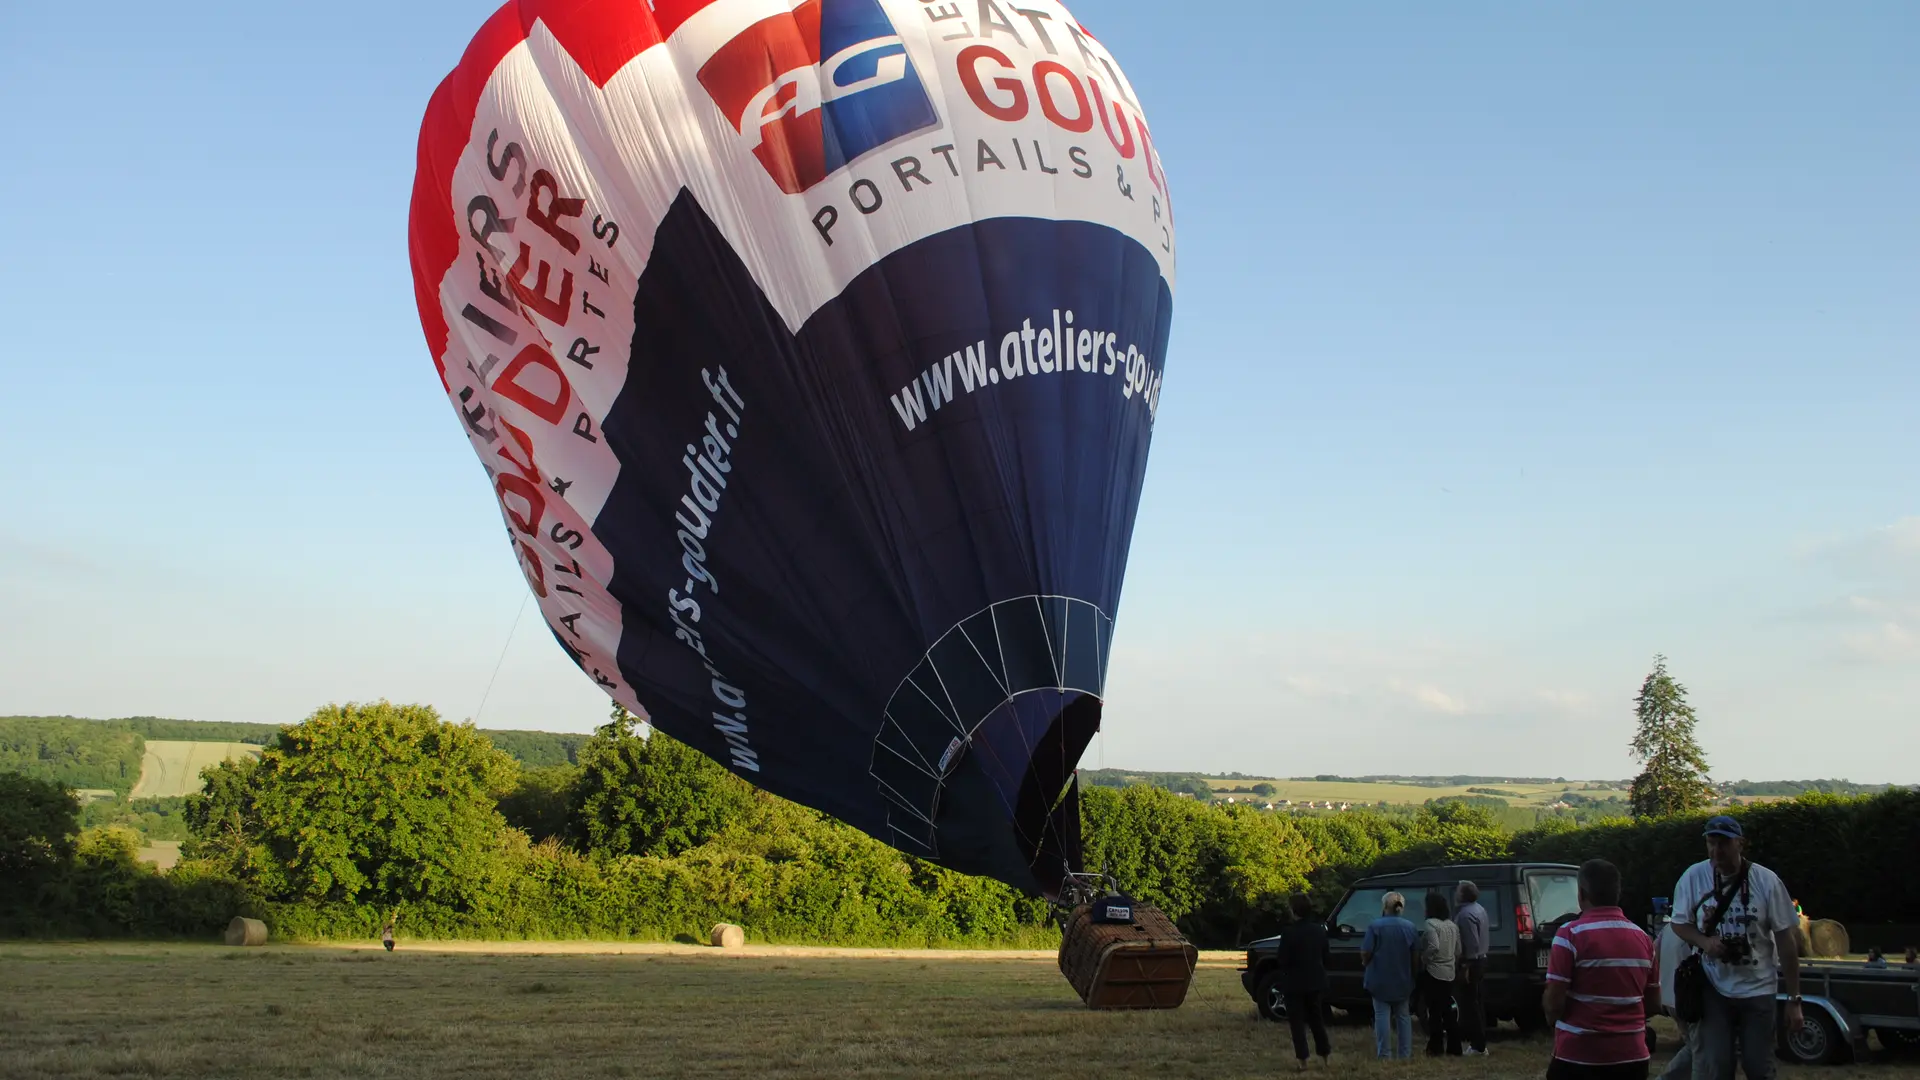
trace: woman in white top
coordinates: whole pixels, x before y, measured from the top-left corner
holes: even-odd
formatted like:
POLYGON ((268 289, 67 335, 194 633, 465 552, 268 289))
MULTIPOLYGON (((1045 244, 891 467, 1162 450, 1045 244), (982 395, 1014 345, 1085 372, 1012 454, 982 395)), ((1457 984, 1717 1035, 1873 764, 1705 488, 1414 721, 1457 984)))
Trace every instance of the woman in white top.
POLYGON ((1421 930, 1419 950, 1427 1030, 1429 1034, 1427 1052, 1430 1056, 1461 1055, 1462 1049, 1454 1008, 1454 983, 1461 953, 1461 941, 1457 925, 1452 920, 1447 898, 1439 892, 1429 892, 1425 899, 1426 918, 1421 930))
POLYGON ((1678 935, 1668 921, 1655 939, 1662 1008, 1674 1021, 1679 1033, 1678 1048, 1659 1076, 1661 1080, 1690 1080, 1692 1073, 1692 1056, 1688 1043, 1688 1026, 1674 1014, 1673 984, 1675 980, 1675 970, 1680 960, 1686 956, 1690 948, 1678 935))

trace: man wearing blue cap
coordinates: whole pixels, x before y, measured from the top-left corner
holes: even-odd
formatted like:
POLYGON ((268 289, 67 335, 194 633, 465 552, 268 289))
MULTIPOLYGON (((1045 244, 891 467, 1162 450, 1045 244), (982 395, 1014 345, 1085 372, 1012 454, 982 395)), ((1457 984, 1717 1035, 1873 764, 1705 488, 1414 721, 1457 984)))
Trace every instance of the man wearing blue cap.
POLYGON ((1790 1032, 1802 1025, 1798 963, 1797 918, 1789 891, 1775 873, 1744 858, 1743 827, 1730 815, 1711 817, 1704 828, 1709 858, 1688 868, 1675 887, 1672 927, 1678 937, 1701 952, 1706 976, 1701 1019, 1687 1030, 1695 1080, 1733 1080, 1736 1056, 1748 1080, 1771 1080, 1774 1073, 1776 993, 1783 977, 1789 997, 1784 1020, 1790 1032))

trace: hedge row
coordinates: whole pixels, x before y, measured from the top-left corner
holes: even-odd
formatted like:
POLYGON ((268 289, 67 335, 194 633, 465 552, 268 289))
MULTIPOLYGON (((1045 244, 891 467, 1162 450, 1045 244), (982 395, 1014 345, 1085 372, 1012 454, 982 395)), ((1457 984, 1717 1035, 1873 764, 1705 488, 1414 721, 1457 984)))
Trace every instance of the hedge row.
MULTIPOLYGON (((1811 794, 1793 800, 1726 810, 1742 822, 1749 858, 1778 872, 1810 917, 1865 923, 1913 921, 1920 908, 1920 790, 1893 789, 1878 795, 1857 797, 1811 794)), ((1708 813, 1654 820, 1622 820, 1570 831, 1524 833, 1514 838, 1513 849, 1518 857, 1573 863, 1604 857, 1622 868, 1624 908, 1637 919, 1648 915, 1653 897, 1672 897, 1679 877, 1691 865, 1707 857, 1702 829, 1708 813)))
POLYGON ((135 858, 139 837, 130 829, 115 826, 88 830, 54 864, 7 876, 0 883, 0 937, 112 937, 205 939, 215 937, 235 914, 253 914, 259 906, 239 883, 226 876, 186 863, 164 876, 135 858))
POLYGON ((398 933, 424 938, 546 940, 577 938, 703 941, 714 922, 740 923, 760 942, 906 947, 1050 947, 1058 938, 1042 904, 996 882, 954 874, 914 862, 841 826, 777 824, 769 830, 764 818, 676 857, 583 855, 549 839, 535 845, 516 835, 488 882, 475 882, 467 904, 385 906, 347 903, 259 904, 257 910, 282 938, 313 940, 374 937, 390 914, 397 914, 398 933))

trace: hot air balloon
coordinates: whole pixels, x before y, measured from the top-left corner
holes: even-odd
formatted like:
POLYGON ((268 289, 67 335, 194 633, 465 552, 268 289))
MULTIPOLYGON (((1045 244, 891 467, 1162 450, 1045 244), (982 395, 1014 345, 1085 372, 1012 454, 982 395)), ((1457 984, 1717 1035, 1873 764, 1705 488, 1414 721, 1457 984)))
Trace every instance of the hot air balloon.
POLYGON ((488 19, 425 110, 410 217, 410 253, 422 326, 447 396, 494 489, 508 540, 555 640, 610 697, 764 789, 823 811, 915 856, 1053 897, 1080 860, 1075 765, 1099 725, 1114 624, 1164 370, 1176 256, 1169 186, 1135 90, 1101 41, 1052 0, 518 0, 488 19))

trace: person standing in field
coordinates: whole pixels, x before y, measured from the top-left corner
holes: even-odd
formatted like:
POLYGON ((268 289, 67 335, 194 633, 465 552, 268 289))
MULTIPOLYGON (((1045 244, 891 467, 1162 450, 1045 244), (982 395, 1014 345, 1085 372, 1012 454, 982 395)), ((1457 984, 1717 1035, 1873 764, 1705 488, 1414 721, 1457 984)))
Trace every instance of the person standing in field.
POLYGON ((1548 1080, 1647 1080, 1650 1057, 1646 1039, 1646 1018, 1657 1011, 1660 991, 1652 939, 1619 908, 1620 871, 1607 860, 1595 859, 1582 864, 1578 877, 1579 916, 1558 929, 1550 953, 1543 1009, 1555 1026, 1554 1055, 1547 1074, 1548 1080))
POLYGON ((1312 1032, 1314 1050, 1325 1064, 1329 1061, 1331 1047, 1325 1020, 1326 963, 1329 949, 1325 923, 1314 918, 1310 900, 1305 894, 1295 894, 1289 903, 1294 920, 1281 929, 1278 953, 1281 985, 1295 1053, 1301 1069, 1305 1069, 1308 1058, 1307 1030, 1312 1032))
POLYGON ((1689 1026, 1675 1013, 1673 994, 1674 971, 1680 959, 1689 951, 1689 947, 1678 937, 1670 921, 1661 930, 1656 940, 1656 953, 1662 1011, 1668 1013, 1678 1029, 1679 1047, 1666 1064, 1660 1076, 1660 1080, 1691 1080, 1693 1059, 1689 1043, 1689 1026))
POLYGON ((1370 923, 1364 935, 1361 948, 1364 970, 1363 985, 1372 998, 1377 1057, 1409 1059, 1412 1055, 1412 1035, 1410 1001, 1415 985, 1418 933, 1412 924, 1400 915, 1405 905, 1404 897, 1398 892, 1389 892, 1382 899, 1382 916, 1370 923))
POLYGON ((382 934, 382 940, 384 947, 387 952, 392 952, 394 948, 394 924, 390 919, 384 926, 382 934))
POLYGON ((1453 918, 1460 935, 1461 957, 1455 983, 1458 998, 1460 1037, 1465 1045, 1464 1053, 1469 1056, 1487 1054, 1487 1047, 1483 995, 1489 942, 1487 912, 1478 901, 1479 893, 1475 882, 1462 879, 1456 887, 1456 908, 1453 918))
POLYGON ((1462 1055, 1461 1041, 1454 1014, 1454 987, 1461 948, 1458 928, 1451 919, 1447 899, 1441 892, 1428 892, 1425 901, 1425 922, 1421 930, 1419 950, 1421 966, 1422 999, 1427 1015, 1428 1044, 1427 1055, 1462 1055))
POLYGON ((1743 826, 1730 815, 1709 818, 1704 830, 1709 858, 1690 867, 1675 885, 1673 927, 1678 937, 1701 952, 1706 978, 1701 1019, 1688 1029, 1694 1076, 1700 1080, 1732 1080, 1737 1056, 1748 1080, 1772 1080, 1776 1034, 1776 995, 1783 980, 1789 997, 1783 1012, 1788 1031, 1797 1031, 1803 1022, 1798 963, 1797 921, 1786 886, 1774 872, 1745 858, 1743 826), (1713 934, 1702 933, 1702 926, 1712 926, 1713 934))

